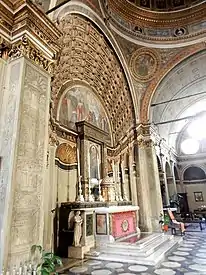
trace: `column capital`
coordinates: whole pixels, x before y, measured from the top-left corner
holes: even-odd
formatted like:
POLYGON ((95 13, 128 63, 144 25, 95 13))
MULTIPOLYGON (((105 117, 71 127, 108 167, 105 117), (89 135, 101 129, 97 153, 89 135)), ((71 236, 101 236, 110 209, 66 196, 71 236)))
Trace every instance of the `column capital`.
MULTIPOLYGON (((14 2, 10 0, 2 0, 0 3, 0 16, 1 20, 0 29, 0 52, 2 52, 2 45, 1 41, 4 40, 3 47, 5 53, 5 46, 10 49, 9 53, 10 59, 13 59, 21 56, 25 56, 30 59, 35 63, 50 73, 51 73, 51 65, 55 60, 60 49, 60 47, 57 42, 62 34, 52 21, 48 18, 44 12, 35 5, 32 1, 26 0, 21 0, 14 2)), ((2 53, 0 53, 1 58, 2 53)))

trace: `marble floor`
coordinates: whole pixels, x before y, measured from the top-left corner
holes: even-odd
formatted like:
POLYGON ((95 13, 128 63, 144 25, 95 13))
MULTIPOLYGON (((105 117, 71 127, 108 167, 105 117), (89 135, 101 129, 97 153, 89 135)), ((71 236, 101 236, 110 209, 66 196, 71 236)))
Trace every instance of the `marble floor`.
POLYGON ((131 275, 135 274, 148 275, 154 274, 159 275, 197 275, 206 274, 206 233, 190 232, 185 235, 182 243, 177 247, 170 251, 163 261, 159 265, 155 267, 141 265, 131 264, 127 264, 119 262, 114 262, 94 260, 84 260, 75 264, 71 267, 59 273, 63 275, 66 274, 73 274, 110 275, 110 274, 131 275))

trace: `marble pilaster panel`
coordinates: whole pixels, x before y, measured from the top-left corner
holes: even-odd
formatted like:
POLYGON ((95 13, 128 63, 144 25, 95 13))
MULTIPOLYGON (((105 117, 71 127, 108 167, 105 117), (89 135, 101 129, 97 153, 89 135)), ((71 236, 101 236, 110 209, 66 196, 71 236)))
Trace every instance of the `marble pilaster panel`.
MULTIPOLYGON (((12 118, 9 109, 6 111, 6 115, 4 121, 5 131, 11 128, 11 123, 13 123, 11 132, 9 133, 10 141, 10 146, 9 155, 10 161, 9 166, 3 177, 8 187, 7 200, 8 209, 6 209, 7 217, 5 221, 4 237, 5 241, 4 246, 4 264, 11 263, 18 264, 28 258, 31 246, 35 244, 43 245, 44 212, 44 192, 48 191, 44 186, 46 171, 48 135, 48 127, 50 88, 50 75, 23 57, 11 62, 9 66, 11 69, 8 75, 8 88, 9 94, 7 98, 4 102, 10 105, 13 101, 13 109, 12 118), (7 116, 11 118, 8 126, 7 116)), ((6 132, 4 138, 4 143, 6 140, 6 132)), ((5 146, 1 147, 5 152, 5 146)))

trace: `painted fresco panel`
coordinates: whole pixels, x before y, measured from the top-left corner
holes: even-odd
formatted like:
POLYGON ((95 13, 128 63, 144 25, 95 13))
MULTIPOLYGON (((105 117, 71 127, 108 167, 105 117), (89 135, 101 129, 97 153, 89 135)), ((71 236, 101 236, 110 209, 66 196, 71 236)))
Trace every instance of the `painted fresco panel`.
POLYGON ((59 119, 60 123, 66 126, 71 129, 75 130, 75 123, 79 121, 83 121, 84 120, 92 124, 105 131, 105 132, 109 132, 109 127, 107 117, 105 112, 99 100, 98 99, 89 88, 81 86, 76 86, 71 88, 70 88, 64 96, 61 103, 59 115, 59 119))

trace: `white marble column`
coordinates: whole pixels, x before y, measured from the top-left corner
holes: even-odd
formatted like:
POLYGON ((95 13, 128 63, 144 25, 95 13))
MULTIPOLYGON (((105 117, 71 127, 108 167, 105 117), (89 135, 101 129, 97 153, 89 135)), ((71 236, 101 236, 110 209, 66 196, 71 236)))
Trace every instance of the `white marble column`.
POLYGON ((169 205, 170 205, 169 194, 168 185, 167 180, 167 176, 165 171, 163 171, 163 177, 165 188, 165 194, 166 204, 169 205))
POLYGON ((155 231, 160 229, 159 224, 159 218, 162 211, 162 202, 160 186, 159 181, 159 176, 154 145, 152 140, 149 138, 143 138, 141 137, 138 141, 139 148, 138 153, 139 151, 139 161, 140 181, 140 185, 138 189, 138 197, 140 209, 140 227, 147 231, 155 231))
POLYGON ((177 188, 175 176, 174 169, 174 165, 172 165, 172 179, 174 187, 174 193, 177 194, 177 188))

